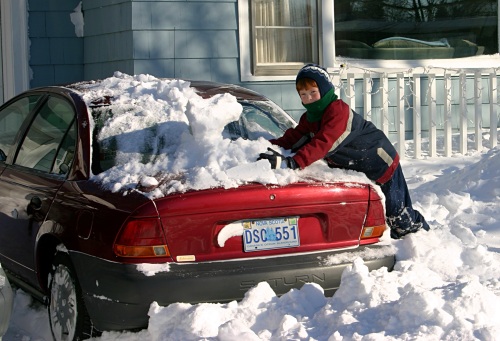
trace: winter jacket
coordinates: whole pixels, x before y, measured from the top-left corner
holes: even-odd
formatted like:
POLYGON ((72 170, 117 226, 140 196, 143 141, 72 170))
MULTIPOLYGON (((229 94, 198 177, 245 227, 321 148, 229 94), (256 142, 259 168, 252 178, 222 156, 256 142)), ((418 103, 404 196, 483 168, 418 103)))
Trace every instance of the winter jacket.
POLYGON ((324 158, 330 166, 354 170, 365 173, 369 179, 373 180, 380 184, 387 182, 392 176, 399 163, 399 155, 384 133, 373 124, 349 108, 347 104, 341 100, 336 100, 327 106, 321 119, 317 122, 308 122, 305 112, 301 117, 297 126, 286 131, 282 137, 269 141, 272 143, 286 149, 298 150, 293 158, 300 168, 304 168, 316 161, 324 158))

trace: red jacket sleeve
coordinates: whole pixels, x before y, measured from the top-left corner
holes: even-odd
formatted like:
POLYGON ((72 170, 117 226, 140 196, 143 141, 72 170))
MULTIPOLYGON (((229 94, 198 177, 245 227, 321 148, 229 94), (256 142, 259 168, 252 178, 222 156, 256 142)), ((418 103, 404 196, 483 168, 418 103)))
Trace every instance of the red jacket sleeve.
POLYGON ((315 123, 308 122, 309 130, 315 134, 310 142, 300 149, 293 158, 302 169, 316 161, 325 157, 328 153, 332 152, 349 136, 352 125, 353 114, 347 104, 340 100, 336 100, 327 107, 320 121, 315 123))
POLYGON ((303 114, 299 120, 299 122, 297 126, 293 128, 290 128, 286 130, 282 137, 275 139, 268 140, 271 144, 277 145, 285 149, 290 149, 305 135, 309 134, 310 130, 306 118, 306 114, 303 114))

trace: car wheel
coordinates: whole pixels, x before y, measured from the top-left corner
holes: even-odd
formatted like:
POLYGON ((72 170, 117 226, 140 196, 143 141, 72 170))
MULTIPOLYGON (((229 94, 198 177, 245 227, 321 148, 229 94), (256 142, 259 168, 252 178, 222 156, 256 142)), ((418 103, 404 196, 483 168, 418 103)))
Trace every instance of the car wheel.
POLYGON ((61 254, 57 254, 54 259, 53 264, 53 270, 49 279, 49 287, 50 295, 48 309, 51 330, 54 340, 59 341, 66 341, 83 340, 92 336, 93 329, 91 321, 86 309, 80 288, 75 273, 68 256, 61 254))

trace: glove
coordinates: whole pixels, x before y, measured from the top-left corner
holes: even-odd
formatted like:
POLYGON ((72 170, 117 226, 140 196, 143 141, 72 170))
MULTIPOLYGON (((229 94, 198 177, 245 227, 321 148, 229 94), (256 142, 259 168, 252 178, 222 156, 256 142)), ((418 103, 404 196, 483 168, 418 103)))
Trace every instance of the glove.
POLYGON ((268 148, 268 152, 264 153, 260 153, 258 158, 257 161, 264 159, 268 160, 270 162, 272 170, 273 169, 282 168, 286 168, 295 169, 299 168, 297 164, 293 158, 291 157, 285 157, 271 148, 268 148))

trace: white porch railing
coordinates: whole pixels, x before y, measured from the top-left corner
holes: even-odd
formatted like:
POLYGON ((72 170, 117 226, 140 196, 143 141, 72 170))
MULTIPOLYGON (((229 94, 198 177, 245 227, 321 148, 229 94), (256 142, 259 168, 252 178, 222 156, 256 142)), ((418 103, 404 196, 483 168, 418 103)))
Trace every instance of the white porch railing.
POLYGON ((493 148, 497 145, 500 106, 499 99, 498 80, 500 69, 484 70, 462 70, 422 69, 422 73, 414 70, 398 71, 387 73, 345 67, 331 77, 339 92, 341 96, 350 106, 367 119, 371 120, 391 138, 402 158, 407 157, 421 158, 424 154, 433 157, 439 155, 450 156, 454 151, 465 155, 470 147, 480 151, 483 147, 483 137, 488 137, 486 147, 493 148), (472 144, 468 144, 469 136, 474 140, 472 144), (408 145, 412 145, 412 150, 407 150, 408 145), (411 139, 414 143, 406 143, 411 139))

